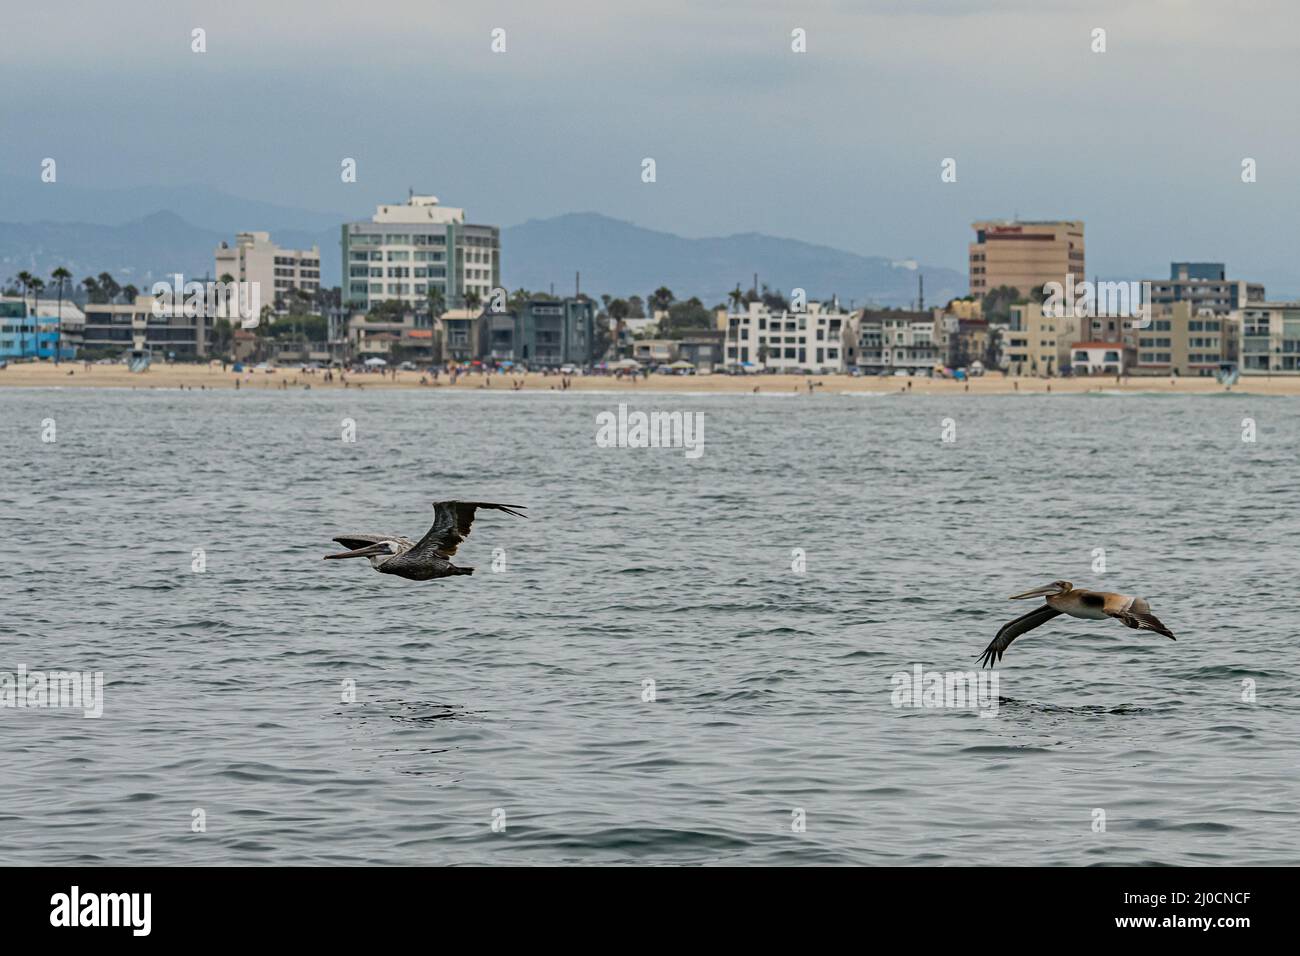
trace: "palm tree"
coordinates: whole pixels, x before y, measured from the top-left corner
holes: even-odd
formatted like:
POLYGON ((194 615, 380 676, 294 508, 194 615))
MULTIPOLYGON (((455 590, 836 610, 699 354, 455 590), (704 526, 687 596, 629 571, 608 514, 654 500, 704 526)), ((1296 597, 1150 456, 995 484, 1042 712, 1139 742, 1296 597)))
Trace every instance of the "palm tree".
POLYGON ((738 283, 734 290, 727 294, 730 299, 733 311, 739 313, 742 311, 741 306, 744 301, 745 296, 738 283))
POLYGON ((649 303, 653 311, 666 311, 675 300, 672 291, 664 286, 662 286, 654 291, 649 298, 649 303))
POLYGON ((481 297, 477 291, 471 290, 465 293, 464 298, 465 306, 468 310, 473 311, 477 309, 481 302, 481 297))
POLYGON ((22 296, 24 311, 27 311, 27 294, 30 288, 34 276, 25 270, 18 273, 16 279, 22 287, 23 294, 22 296))
POLYGON ((259 323, 253 332, 258 342, 257 355, 262 362, 269 359, 269 351, 266 340, 271 333, 271 324, 275 316, 275 309, 273 305, 267 304, 262 307, 259 323))
MULTIPOLYGON (((31 289, 33 301, 32 306, 32 314, 35 318, 39 310, 39 299, 41 292, 45 289, 45 284, 43 280, 34 276, 29 279, 29 288, 31 289)), ((40 348, 39 329, 34 322, 33 327, 34 339, 37 355, 39 356, 40 348)))
POLYGON ((61 354, 61 330, 62 300, 67 282, 71 277, 71 272, 64 267, 60 266, 53 270, 51 275, 55 282, 58 295, 58 308, 56 326, 56 337, 55 364, 58 365, 61 354))
POLYGON ((80 282, 87 291, 89 303, 97 304, 103 302, 102 293, 97 279, 90 277, 86 277, 80 282))
POLYGON ((228 354, 233 336, 233 326, 230 320, 226 318, 217 318, 213 326, 213 343, 217 352, 223 355, 228 354))
POLYGON ((443 290, 441 286, 430 284, 427 291, 427 295, 431 319, 435 322, 445 311, 445 298, 443 290))
POLYGON ((121 287, 108 272, 101 272, 98 277, 98 283, 106 297, 105 301, 110 303, 114 301, 122 290, 121 287))

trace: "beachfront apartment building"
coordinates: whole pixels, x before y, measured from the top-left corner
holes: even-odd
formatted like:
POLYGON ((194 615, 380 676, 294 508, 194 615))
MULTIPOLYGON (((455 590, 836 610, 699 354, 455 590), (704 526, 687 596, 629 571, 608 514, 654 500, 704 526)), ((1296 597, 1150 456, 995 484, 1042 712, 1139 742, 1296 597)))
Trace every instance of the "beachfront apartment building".
POLYGON ((343 301, 353 310, 368 311, 380 302, 395 301, 414 308, 428 311, 431 289, 441 293, 443 308, 474 308, 488 303, 492 290, 501 287, 500 235, 498 226, 466 224, 464 209, 442 206, 436 196, 412 194, 405 204, 380 205, 370 221, 344 223, 341 240, 343 301))
POLYGON ((438 331, 427 313, 412 309, 399 316, 386 317, 383 321, 373 321, 363 313, 354 313, 348 320, 346 334, 351 354, 361 359, 380 358, 390 362, 410 361, 423 363, 436 361, 439 356, 439 340, 438 331))
POLYGON ((1079 338, 1080 321, 1077 317, 1044 315, 1040 304, 1032 302, 1010 306, 1010 323, 1001 330, 1002 365, 1014 375, 1054 376, 1071 367, 1071 346, 1079 338))
POLYGON ((479 343, 478 354, 488 364, 515 364, 518 319, 514 311, 496 312, 483 312, 478 329, 479 343))
POLYGON ((632 342, 632 358, 644 365, 655 367, 676 361, 678 357, 677 341, 670 339, 640 339, 632 342))
POLYGON ((1226 278, 1226 268, 1223 263, 1205 262, 1173 262, 1171 266, 1169 279, 1150 280, 1150 300, 1153 307, 1170 306, 1180 302, 1190 302, 1194 313, 1207 309, 1220 315, 1242 310, 1250 303, 1265 301, 1265 288, 1262 284, 1226 278))
POLYGON ((1300 374, 1300 302, 1261 302, 1251 304, 1242 311, 1240 333, 1240 370, 1243 375, 1278 374, 1300 374))
POLYGON ((500 363, 509 362, 533 368, 556 368, 564 365, 587 366, 596 361, 596 311, 594 303, 585 297, 568 297, 563 299, 537 298, 524 302, 520 308, 497 313, 485 309, 477 324, 477 357, 500 363))
POLYGON ((970 368, 978 361, 981 366, 986 365, 992 333, 990 328, 1001 330, 1000 326, 991 326, 987 319, 980 317, 963 318, 959 313, 944 311, 935 316, 935 329, 938 357, 936 364, 942 364, 952 368, 970 368))
POLYGON ((533 299, 525 303, 517 315, 515 360, 531 368, 556 367, 567 364, 587 366, 596 360, 596 328, 594 303, 586 298, 571 297, 563 299, 533 299))
POLYGON ((973 224, 977 239, 969 245, 969 281, 971 294, 979 299, 1001 286, 1013 287, 1024 297, 1041 290, 1047 282, 1065 283, 1067 274, 1073 274, 1081 282, 1086 274, 1084 243, 1084 223, 1080 221, 980 221, 973 224))
POLYGON ((853 362, 864 374, 889 374, 900 370, 912 374, 930 374, 942 360, 941 332, 941 311, 921 312, 898 310, 863 310, 855 322, 856 346, 853 362))
POLYGON ((447 310, 439 319, 439 326, 442 331, 444 358, 447 362, 467 364, 478 360, 483 350, 484 312, 479 309, 460 308, 447 310))
POLYGON ((480 361, 523 365, 533 369, 559 367, 564 365, 587 366, 596 360, 596 327, 594 302, 584 297, 571 297, 563 299, 537 298, 526 301, 519 308, 494 312, 490 309, 450 309, 439 318, 446 360, 461 363, 480 361))
POLYGON ((138 294, 131 304, 104 304, 88 303, 84 308, 84 323, 82 333, 82 349, 86 352, 101 353, 107 357, 119 357, 128 352, 134 357, 173 357, 177 359, 193 359, 206 357, 215 319, 211 314, 185 315, 185 309, 167 310, 161 315, 154 315, 155 296, 138 294))
POLYGON ((846 351, 851 342, 852 316, 839 308, 837 303, 808 302, 806 311, 772 311, 760 301, 749 302, 747 311, 728 313, 724 339, 725 361, 727 365, 785 372, 810 373, 842 372, 846 369, 846 351))
POLYGON ((297 250, 281 248, 272 241, 269 232, 238 232, 233 246, 223 240, 214 253, 214 275, 219 281, 225 276, 242 283, 257 283, 261 302, 271 304, 278 313, 287 313, 296 303, 295 292, 300 291, 315 299, 320 289, 320 249, 314 245, 310 250, 297 250))
POLYGON ((41 299, 34 300, 19 296, 0 296, 0 359, 9 360, 36 358, 51 359, 58 353, 61 360, 74 358, 81 342, 84 314, 73 302, 41 299))
POLYGON ((698 369, 710 371, 716 366, 725 365, 725 330, 708 330, 678 340, 677 354, 680 360, 689 362, 698 369))
POLYGON ((1136 360, 1129 370, 1130 374, 1143 375, 1211 376, 1228 364, 1235 353, 1234 341, 1239 327, 1237 315, 1217 313, 1206 304, 1195 308, 1192 301, 1185 299, 1177 302, 1152 306, 1150 323, 1144 328, 1137 326, 1131 333, 1137 340, 1136 360))

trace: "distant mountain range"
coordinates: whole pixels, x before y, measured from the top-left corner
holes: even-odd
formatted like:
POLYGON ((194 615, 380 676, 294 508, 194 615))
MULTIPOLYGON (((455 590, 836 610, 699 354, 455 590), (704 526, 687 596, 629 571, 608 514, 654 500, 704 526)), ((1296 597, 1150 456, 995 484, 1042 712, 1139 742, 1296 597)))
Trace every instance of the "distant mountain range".
MULTIPOLYGON (((838 295, 843 303, 902 305, 916 300, 919 277, 924 276, 926 302, 941 303, 966 291, 966 276, 954 270, 861 255, 815 244, 752 233, 691 240, 594 213, 574 213, 503 228, 503 283, 509 287, 569 294, 580 271, 582 291, 592 295, 645 296, 665 285, 681 300, 696 295, 708 306, 723 302, 731 288, 748 288, 757 272, 759 283, 787 293, 799 286, 813 299, 838 295)), ((284 248, 321 247, 323 283, 339 285, 341 269, 338 252, 339 225, 353 216, 296 209, 233 197, 208 187, 96 190, 56 184, 37 186, 0 179, 0 280, 26 269, 44 278, 59 264, 71 269, 76 279, 108 271, 123 285, 133 283, 141 289, 178 271, 190 278, 211 274, 215 246, 242 230, 265 230, 284 248)))
POLYGON ((652 230, 595 213, 580 213, 530 221, 502 230, 504 278, 508 286, 547 291, 553 281, 557 295, 573 291, 576 271, 581 273, 580 286, 585 292, 645 296, 664 284, 680 299, 697 295, 708 307, 724 301, 734 287, 749 288, 757 272, 759 284, 788 293, 794 288, 803 288, 811 300, 837 294, 843 303, 901 305, 917 299, 919 275, 925 278, 925 301, 939 304, 966 293, 967 277, 951 269, 865 256, 820 245, 752 233, 713 238, 692 239, 652 230))
POLYGON ((14 223, 27 222, 84 223, 107 225, 123 225, 140 220, 153 212, 169 211, 185 221, 232 237, 238 231, 292 230, 301 233, 320 233, 346 220, 344 213, 311 211, 236 197, 205 185, 108 189, 81 187, 60 181, 50 184, 28 179, 0 176, 0 222, 14 223))
MULTIPOLYGON (((121 285, 134 284, 144 292, 154 281, 165 280, 178 271, 188 279, 210 275, 214 267, 214 251, 221 241, 233 241, 235 233, 198 227, 167 210, 115 226, 80 222, 48 222, 18 223, 0 222, 0 279, 6 280, 24 269, 49 281, 49 273, 60 264, 68 268, 78 283, 82 277, 108 271, 121 285)), ((322 267, 327 285, 337 284, 340 271, 338 252, 338 225, 317 234, 285 229, 272 231, 273 238, 286 248, 321 246, 322 267), (331 265, 333 278, 328 278, 331 265)))

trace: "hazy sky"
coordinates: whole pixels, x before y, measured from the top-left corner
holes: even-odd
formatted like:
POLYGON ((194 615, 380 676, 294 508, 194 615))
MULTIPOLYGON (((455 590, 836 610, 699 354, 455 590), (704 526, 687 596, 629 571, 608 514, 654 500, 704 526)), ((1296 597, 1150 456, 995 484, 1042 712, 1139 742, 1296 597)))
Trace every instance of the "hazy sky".
POLYGON ((0 84, 0 173, 38 176, 41 157, 57 158, 60 181, 100 187, 202 182, 251 198, 349 213, 404 196, 409 185, 468 209, 472 220, 505 224, 587 209, 690 236, 756 231, 965 269, 970 221, 982 217, 1081 218, 1087 222, 1088 271, 1125 276, 1164 274, 1171 259, 1223 259, 1239 277, 1300 277, 1295 252, 1300 196, 1300 126, 1295 120, 1300 74, 1300 5, 1293 0, 1091 0, 892 0, 576 2, 235 0, 131 2, 16 0, 5 4, 0 84), (358 160, 359 183, 340 183, 342 158, 358 160), (207 30, 207 54, 189 52, 194 27, 207 30), (656 159, 658 182, 641 183, 642 157, 656 159), (958 182, 939 181, 944 157, 957 159, 958 182), (1241 182, 1242 158, 1258 161, 1258 182, 1241 182), (806 29, 808 53, 791 52, 791 30, 806 29), (1091 30, 1107 30, 1107 53, 1091 52, 1091 30), (507 53, 491 53, 491 30, 506 30, 507 53))

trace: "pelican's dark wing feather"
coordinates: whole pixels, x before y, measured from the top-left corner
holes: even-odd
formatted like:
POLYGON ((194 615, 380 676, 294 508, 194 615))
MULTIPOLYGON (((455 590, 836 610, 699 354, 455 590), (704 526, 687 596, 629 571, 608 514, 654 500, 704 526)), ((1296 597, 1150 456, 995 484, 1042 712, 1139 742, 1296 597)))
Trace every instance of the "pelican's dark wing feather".
POLYGON ((1049 605, 1045 604, 1036 609, 1009 622, 1002 627, 980 657, 981 666, 992 667, 995 662, 1000 662, 1004 652, 1017 637, 1041 625, 1062 613, 1049 605))
POLYGON ((415 546, 416 553, 427 549, 444 558, 449 558, 455 554, 460 543, 468 536, 477 509, 491 509, 522 517, 528 517, 515 509, 525 507, 484 502, 444 501, 434 503, 435 517, 431 528, 415 546))
POLYGON ((1145 611, 1131 609, 1127 610, 1106 610, 1106 614, 1120 621, 1130 628, 1150 630, 1176 640, 1174 635, 1155 615, 1145 611))

